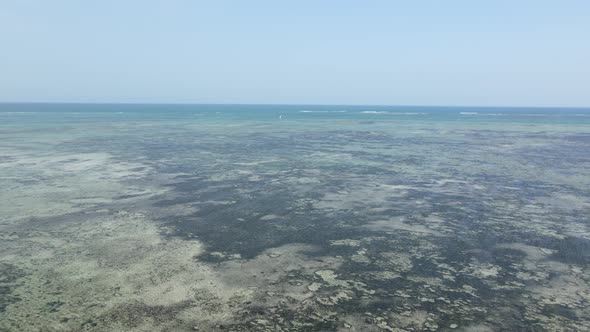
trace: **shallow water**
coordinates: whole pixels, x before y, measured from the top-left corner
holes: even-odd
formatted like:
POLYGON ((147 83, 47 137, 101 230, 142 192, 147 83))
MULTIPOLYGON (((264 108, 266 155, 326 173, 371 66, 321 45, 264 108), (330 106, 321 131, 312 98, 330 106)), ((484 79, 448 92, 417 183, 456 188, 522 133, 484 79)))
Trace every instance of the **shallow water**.
POLYGON ((536 109, 278 105, 152 105, 0 104, 0 330, 14 331, 425 331, 493 331, 497 330, 576 331, 590 330, 590 109, 536 109))

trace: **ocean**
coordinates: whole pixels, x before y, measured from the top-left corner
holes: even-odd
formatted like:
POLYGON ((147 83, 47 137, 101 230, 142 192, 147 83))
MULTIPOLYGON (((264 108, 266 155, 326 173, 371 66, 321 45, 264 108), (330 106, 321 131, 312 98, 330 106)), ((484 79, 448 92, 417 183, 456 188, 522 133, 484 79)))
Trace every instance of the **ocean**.
POLYGON ((580 331, 590 330, 590 109, 548 108, 304 105, 11 104, 0 104, 0 330, 13 331, 580 331))

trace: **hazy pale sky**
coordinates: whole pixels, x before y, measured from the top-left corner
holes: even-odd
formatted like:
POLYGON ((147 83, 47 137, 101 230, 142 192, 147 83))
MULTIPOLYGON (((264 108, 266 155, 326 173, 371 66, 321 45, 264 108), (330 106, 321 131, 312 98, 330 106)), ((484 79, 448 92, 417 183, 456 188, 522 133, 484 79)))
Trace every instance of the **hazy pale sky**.
POLYGON ((443 105, 584 106, 590 106, 590 0, 482 0, 350 1, 344 0, 250 1, 112 0, 92 1, 70 0, 0 0, 0 101, 240 103, 443 105))

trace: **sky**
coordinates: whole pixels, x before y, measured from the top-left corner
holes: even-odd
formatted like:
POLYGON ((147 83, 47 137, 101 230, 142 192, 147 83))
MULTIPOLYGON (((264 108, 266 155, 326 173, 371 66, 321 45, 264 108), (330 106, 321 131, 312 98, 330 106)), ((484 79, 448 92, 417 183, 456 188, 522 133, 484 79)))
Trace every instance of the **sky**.
POLYGON ((590 107, 590 0, 478 0, 418 0, 410 1, 382 0, 282 0, 203 1, 195 0, 104 0, 100 1, 62 0, 0 0, 0 102, 221 103, 408 105, 540 106, 590 107))

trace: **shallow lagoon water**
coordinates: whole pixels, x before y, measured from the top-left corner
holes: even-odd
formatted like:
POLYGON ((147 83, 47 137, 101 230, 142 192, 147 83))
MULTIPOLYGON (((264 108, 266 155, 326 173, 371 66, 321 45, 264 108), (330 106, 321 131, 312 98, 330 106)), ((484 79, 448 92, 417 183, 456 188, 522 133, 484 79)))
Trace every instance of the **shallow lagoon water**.
POLYGON ((0 331, 328 331, 584 331, 590 327, 590 110, 367 106, 153 105, 1 104, 0 117, 0 331))

